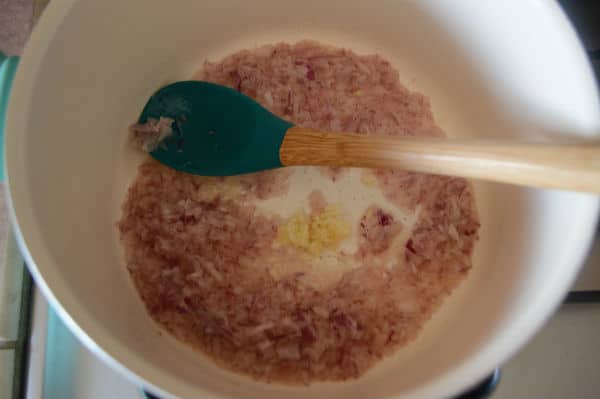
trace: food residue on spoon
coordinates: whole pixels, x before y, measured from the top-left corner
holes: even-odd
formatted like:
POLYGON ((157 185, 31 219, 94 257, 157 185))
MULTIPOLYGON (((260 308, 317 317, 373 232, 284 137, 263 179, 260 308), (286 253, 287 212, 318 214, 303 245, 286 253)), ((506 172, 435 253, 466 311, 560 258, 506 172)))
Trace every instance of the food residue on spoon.
POLYGON ((161 116, 159 119, 149 117, 145 123, 138 123, 132 124, 129 128, 134 144, 139 148, 146 152, 151 152, 158 148, 165 139, 173 135, 173 130, 172 126, 175 120, 171 118, 161 116))

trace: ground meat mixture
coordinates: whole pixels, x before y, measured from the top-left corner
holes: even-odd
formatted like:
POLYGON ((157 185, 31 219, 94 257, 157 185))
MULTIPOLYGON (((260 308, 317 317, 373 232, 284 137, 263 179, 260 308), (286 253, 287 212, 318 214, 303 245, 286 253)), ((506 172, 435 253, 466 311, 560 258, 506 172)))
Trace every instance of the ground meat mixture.
POLYGON ((361 249, 363 253, 375 255, 388 249, 394 239, 401 231, 403 227, 402 223, 397 223, 392 216, 386 213, 380 208, 376 206, 370 206, 360 220, 360 230, 362 241, 361 249))
MULTIPOLYGON (((269 271, 270 265, 290 259, 295 250, 274 246, 282 217, 258 211, 257 202, 287 193, 289 172, 283 169, 238 177, 212 178, 183 174, 150 160, 143 164, 128 192, 119 226, 128 269, 152 318, 178 338, 205 352, 224 367, 267 381, 302 383, 323 380, 343 380, 360 376, 377 361, 412 340, 442 301, 462 281, 472 265, 471 258, 479 227, 472 188, 465 179, 385 170, 373 171, 373 180, 388 201, 416 215, 414 224, 406 225, 373 203, 355 222, 360 248, 341 259, 356 263, 338 279, 322 287, 310 283, 300 268, 280 263, 277 276, 269 271), (397 261, 393 267, 374 261, 383 254, 397 261), (405 233, 407 237, 400 246, 390 244, 405 233)), ((428 100, 423 95, 409 91, 400 82, 398 74, 380 55, 359 56, 350 51, 304 42, 295 45, 281 44, 236 53, 217 63, 207 62, 195 78, 227 85, 252 97, 279 116, 306 127, 371 134, 439 136, 444 133, 435 125, 428 100)), ((328 206, 322 193, 306 186, 307 209, 317 214, 328 206)), ((333 181, 345 173, 345 169, 321 169, 333 181)))

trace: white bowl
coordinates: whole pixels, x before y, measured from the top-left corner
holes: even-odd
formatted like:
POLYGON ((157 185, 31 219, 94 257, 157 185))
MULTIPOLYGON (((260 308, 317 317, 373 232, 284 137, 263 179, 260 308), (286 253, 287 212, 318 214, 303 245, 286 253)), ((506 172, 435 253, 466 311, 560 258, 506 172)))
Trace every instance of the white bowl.
POLYGON ((591 195, 527 189, 503 185, 477 183, 477 198, 483 224, 474 269, 465 283, 447 300, 416 341, 381 363, 359 380, 298 387, 264 384, 225 371, 158 330, 145 311, 122 262, 115 225, 127 185, 135 171, 136 159, 125 147, 127 125, 135 119, 151 93, 166 82, 189 77, 205 58, 215 59, 234 50, 280 40, 315 39, 365 52, 377 52, 394 62, 405 84, 430 96, 438 124, 452 135, 535 137, 554 135, 590 136, 600 131, 600 106, 591 70, 574 32, 555 2, 533 0, 473 1, 246 0, 53 0, 30 40, 18 72, 8 114, 6 145, 8 185, 18 239, 35 279, 59 314, 85 345, 114 368, 166 398, 432 398, 449 397, 472 385, 502 363, 532 336, 561 301, 581 265, 596 224, 598 199, 591 195))

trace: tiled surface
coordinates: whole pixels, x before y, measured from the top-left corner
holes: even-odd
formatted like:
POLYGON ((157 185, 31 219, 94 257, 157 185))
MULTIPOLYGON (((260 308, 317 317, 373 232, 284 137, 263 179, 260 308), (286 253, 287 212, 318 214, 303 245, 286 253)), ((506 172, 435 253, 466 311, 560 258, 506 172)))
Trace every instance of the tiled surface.
POLYGON ((34 0, 0 0, 0 50, 6 54, 11 55, 20 55, 29 35, 32 25, 32 19, 34 7, 34 0))
MULTIPOLYGON (((19 258, 12 237, 10 237, 5 195, 5 186, 0 176, 0 342, 15 339, 17 330, 20 292, 22 273, 22 263, 19 258)), ((20 55, 31 30, 34 10, 34 0, 0 0, 0 51, 10 55, 20 55)))
POLYGON ((17 287, 21 287, 17 283, 19 272, 12 267, 12 262, 7 262, 8 255, 7 246, 7 226, 6 213, 4 205, 4 197, 0 183, 0 343, 13 339, 16 332, 16 317, 18 316, 16 306, 18 295, 17 287))
POLYGON ((14 353, 13 351, 0 351, 0 399, 10 399, 12 395, 13 383, 13 375, 14 353))
POLYGON ((43 398, 43 384, 45 371, 47 340, 48 306, 45 300, 37 289, 34 289, 33 294, 32 324, 30 333, 29 350, 29 354, 27 368, 27 383, 23 399, 39 399, 43 398))
POLYGON ((502 369, 503 375, 497 391, 490 399, 600 399, 600 304, 578 304, 576 305, 564 305, 560 310, 526 347, 522 350, 507 364, 502 369))
MULTIPOLYGON (((0 180, 0 265, 4 264, 6 260, 7 234, 8 236, 8 220, 6 204, 5 192, 5 188, 4 184, 0 180)), ((2 272, 0 270, 0 276, 2 276, 2 272)))
MULTIPOLYGON (((5 187, 0 177, 0 347, 13 345, 13 341, 17 338, 23 271, 23 263, 18 254, 14 240, 10 234, 5 201, 5 187)), ((0 0, 0 51, 8 55, 20 55, 33 25, 34 0, 0 0)), ((15 353, 13 349, 0 350, 0 399, 9 399, 13 397, 15 365, 16 365, 15 353)))
POLYGON ((0 258, 0 343, 9 341, 13 341, 17 339, 19 317, 21 301, 21 291, 24 265, 17 248, 14 238, 10 236, 0 258))

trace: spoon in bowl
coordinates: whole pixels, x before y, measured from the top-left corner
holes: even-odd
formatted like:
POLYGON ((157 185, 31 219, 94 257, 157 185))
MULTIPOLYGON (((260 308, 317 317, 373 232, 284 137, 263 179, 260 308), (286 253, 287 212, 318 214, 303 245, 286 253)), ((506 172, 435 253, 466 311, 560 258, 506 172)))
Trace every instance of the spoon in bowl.
POLYGON ((161 88, 147 102, 137 124, 131 128, 142 139, 144 133, 153 132, 154 144, 147 149, 155 159, 179 171, 206 176, 221 176, 242 174, 286 166, 303 165, 403 169, 418 172, 488 180, 536 187, 600 193, 600 141, 585 141, 532 143, 508 139, 501 140, 467 139, 462 140, 424 137, 398 137, 328 132, 295 126, 271 113, 249 97, 228 87, 200 81, 180 81, 161 88))

